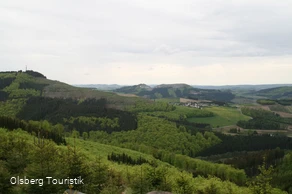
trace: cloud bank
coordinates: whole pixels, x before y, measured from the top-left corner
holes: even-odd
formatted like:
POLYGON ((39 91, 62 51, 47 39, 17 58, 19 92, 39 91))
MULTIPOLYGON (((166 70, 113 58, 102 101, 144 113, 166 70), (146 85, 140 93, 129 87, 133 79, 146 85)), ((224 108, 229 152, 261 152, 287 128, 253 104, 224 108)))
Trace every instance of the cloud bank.
POLYGON ((289 74, 292 70, 292 1, 288 0, 277 1, 247 0, 183 0, 158 0, 154 1, 132 0, 83 1, 77 0, 28 1, 13 0, 0 2, 0 71, 24 69, 26 65, 31 69, 44 73, 49 78, 74 84, 103 83, 133 84, 144 83, 152 84, 167 83, 184 83, 199 85, 252 84, 279 83, 292 83, 292 78, 289 74))

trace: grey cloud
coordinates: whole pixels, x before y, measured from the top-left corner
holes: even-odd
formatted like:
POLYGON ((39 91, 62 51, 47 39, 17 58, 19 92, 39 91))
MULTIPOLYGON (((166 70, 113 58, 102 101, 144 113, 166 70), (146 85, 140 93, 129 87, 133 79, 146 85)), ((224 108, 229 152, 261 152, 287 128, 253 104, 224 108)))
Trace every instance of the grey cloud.
POLYGON ((37 66, 54 64, 58 66, 63 65, 67 67, 101 67, 116 63, 122 64, 127 63, 143 67, 146 71, 152 64, 180 64, 184 66, 190 66, 194 64, 203 66, 216 62, 214 58, 223 60, 230 57, 280 57, 284 55, 292 55, 292 25, 291 21, 292 15, 292 1, 288 0, 275 1, 269 0, 263 2, 259 0, 240 0, 236 1, 226 0, 186 0, 182 1, 176 0, 159 0, 155 1, 133 0, 117 0, 98 1, 90 0, 83 2, 77 0, 27 1, 0 1, 0 64, 10 64, 14 68, 29 64, 37 66))
POLYGON ((216 17, 227 18, 230 16, 230 23, 232 23, 232 27, 228 29, 222 30, 229 35, 229 39, 243 43, 255 49, 261 50, 263 55, 272 56, 292 54, 292 45, 288 43, 292 41, 292 26, 291 21, 292 13, 286 10, 291 10, 292 6, 291 2, 287 1, 276 2, 274 1, 273 3, 269 2, 262 4, 253 5, 252 3, 242 6, 230 6, 225 8, 225 12, 221 12, 221 14, 216 17))

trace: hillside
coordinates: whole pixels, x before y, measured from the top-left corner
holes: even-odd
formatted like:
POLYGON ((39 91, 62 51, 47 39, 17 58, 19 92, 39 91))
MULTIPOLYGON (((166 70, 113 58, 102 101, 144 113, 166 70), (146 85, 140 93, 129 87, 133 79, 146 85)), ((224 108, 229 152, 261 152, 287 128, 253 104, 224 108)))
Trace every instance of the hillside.
POLYGON ((129 86, 125 86, 115 90, 113 91, 118 92, 129 94, 139 94, 140 92, 147 91, 151 91, 152 89, 151 87, 145 84, 138 84, 140 85, 129 86))
MULTIPOLYGON (((205 178, 201 177, 194 177, 189 173, 180 171, 178 168, 161 161, 149 155, 126 149, 84 140, 77 138, 67 138, 67 146, 62 145, 58 146, 50 141, 44 140, 40 140, 36 143, 35 139, 27 133, 21 130, 10 131, 0 128, 0 149, 4 151, 0 153, 0 189, 1 193, 61 193, 69 187, 61 184, 53 185, 45 181, 27 185, 23 184, 16 185, 6 184, 6 177, 14 176, 14 171, 23 175, 30 175, 30 178, 40 178, 46 176, 65 178, 77 175, 84 178, 84 185, 75 184, 74 189, 88 193, 120 193, 125 190, 128 193, 148 193, 148 191, 158 190, 171 191, 174 193, 207 193, 211 189, 220 194, 225 194, 227 190, 237 193, 251 193, 251 189, 237 185, 228 181, 223 181, 214 177, 205 178), (137 165, 133 165, 128 162, 143 159, 144 163, 137 165), (109 157, 114 155, 125 157, 113 159, 109 157), (10 142, 6 145, 2 142, 10 142), (23 160, 17 160, 19 156, 23 160), (9 155, 7 149, 11 150, 9 155), (216 184, 216 188, 211 187, 216 184), (19 138, 23 139, 20 143, 19 138), (14 143, 15 147, 11 147, 14 143), (127 156, 127 160, 123 159, 127 156), (5 161, 9 159, 9 163, 5 161)), ((223 173, 229 176, 233 174, 242 173, 242 171, 236 170, 226 165, 220 164, 217 168, 218 173, 223 173)), ((210 167, 216 167, 209 162, 205 162, 197 160, 193 160, 193 165, 197 166, 198 170, 202 168, 210 169, 210 167)), ((273 193, 283 193, 277 189, 273 189, 273 193)), ((190 163, 192 159, 188 159, 190 163)))
POLYGON ((176 84, 163 84, 157 85, 153 88, 172 88, 176 89, 183 88, 193 88, 191 86, 183 83, 180 83, 176 84))
MULTIPOLYGON (((30 178, 39 178, 45 176, 62 177, 83 176, 85 185, 74 185, 74 189, 88 193, 119 193, 123 191, 127 193, 145 193, 155 190, 169 191, 178 194, 182 193, 207 194, 211 191, 218 194, 233 193, 253 193, 253 187, 249 187, 243 186, 246 179, 245 173, 228 165, 222 164, 215 164, 208 162, 173 153, 168 155, 164 152, 162 156, 157 155, 156 157, 140 152, 114 146, 97 143, 85 136, 81 138, 76 134, 71 137, 66 138, 67 145, 57 145, 53 142, 38 138, 37 140, 30 134, 19 129, 10 131, 0 128, 0 162, 0 189, 1 193, 60 193, 66 189, 68 185, 50 185, 45 182, 42 186, 31 184, 27 186, 23 185, 18 185, 6 184, 6 178, 14 175, 14 173, 21 174, 25 176, 30 175, 30 178), (186 168, 189 172, 181 170, 186 168), (96 188, 103 191, 97 192, 96 188)), ((285 193, 278 189, 269 188, 271 194, 278 194, 285 193)), ((289 157, 284 160, 289 162, 289 157)), ((88 136, 91 138, 97 138, 93 136, 88 136)), ((104 139, 96 137, 100 140, 104 139)))
POLYGON ((287 86, 283 87, 279 87, 267 89, 262 90, 258 91, 255 93, 257 96, 261 96, 273 99, 279 99, 292 98, 292 86, 287 86))
POLYGON ((91 88, 85 88, 75 87, 58 81, 50 80, 41 74, 37 72, 30 71, 24 72, 18 71, 20 72, 0 72, 0 91, 2 92, 1 99, 5 100, 10 99, 29 97, 33 96, 54 97, 70 98, 74 99, 95 98, 97 99, 102 98, 106 98, 111 101, 116 101, 123 102, 121 101, 130 102, 128 98, 123 98, 110 92, 105 92, 94 90, 91 88))
POLYGON ((0 72, 0 99, 2 110, 10 115, 15 115, 22 107, 29 98, 34 97, 41 97, 60 98, 67 99, 69 98, 77 100, 82 100, 90 98, 98 99, 103 98, 107 99, 108 106, 119 109, 123 109, 128 106, 133 104, 139 99, 131 97, 123 97, 111 92, 107 92, 99 91, 94 89, 86 88, 75 87, 58 81, 49 80, 43 75, 37 72, 31 71, 24 72, 20 71, 18 72, 0 72))
MULTIPOLYGON (((37 185, 18 185, 6 184, 12 176, 22 176, 37 178, 44 176, 54 176, 62 178, 83 176, 86 181, 85 185, 74 184, 74 189, 88 193, 96 193, 100 194, 113 193, 139 194, 154 191, 168 191, 176 194, 243 193, 254 193, 258 188, 267 189, 271 193, 283 193, 280 189, 288 191, 292 187, 289 182, 284 182, 289 179, 276 172, 266 175, 268 169, 254 170, 260 165, 266 164, 279 171, 289 167, 289 151, 285 155, 284 151, 292 149, 292 139, 275 133, 271 136, 258 135, 254 133, 239 131, 233 136, 217 132, 211 127, 240 124, 249 127, 264 121, 268 124, 261 126, 269 130, 273 123, 265 121, 272 120, 291 123, 290 120, 268 113, 245 111, 241 111, 240 107, 231 107, 214 105, 201 109, 168 102, 166 98, 153 101, 137 97, 125 97, 109 92, 102 92, 94 89, 74 87, 58 81, 50 80, 38 72, 29 71, 27 72, 12 72, 0 73, 1 98, 0 107, 0 193, 61 193, 68 187, 63 185, 54 185, 44 184, 41 188, 37 185), (219 157, 216 163, 199 159, 196 157, 219 157), (229 154, 229 165, 219 163, 227 156, 221 154, 229 154), (246 114, 254 118, 259 115, 259 120, 255 123, 242 113, 246 114), (263 150, 270 156, 265 160, 263 155, 256 155, 263 150), (236 156, 247 163, 239 165, 236 156), (244 151, 256 153, 247 156, 244 151), (267 180, 262 179, 263 175, 268 176, 267 180), (278 179, 285 183, 280 185, 278 179)), ((151 88, 144 84, 128 87, 128 92, 139 91, 137 95, 151 94, 169 96, 172 101, 176 95, 187 95, 194 98, 199 96, 204 99, 213 98, 226 100, 226 95, 231 94, 225 91, 197 89, 185 84, 159 85, 151 88)), ((286 171, 291 174, 291 169, 286 171)))
POLYGON ((122 87, 113 91, 117 92, 129 94, 134 94, 148 98, 154 99, 167 98, 186 98, 206 100, 220 101, 227 102, 231 101, 234 97, 234 95, 229 91, 224 91, 209 89, 203 89, 193 88, 192 86, 185 84, 164 84, 158 85, 154 87, 151 87, 144 84, 139 85, 122 87))

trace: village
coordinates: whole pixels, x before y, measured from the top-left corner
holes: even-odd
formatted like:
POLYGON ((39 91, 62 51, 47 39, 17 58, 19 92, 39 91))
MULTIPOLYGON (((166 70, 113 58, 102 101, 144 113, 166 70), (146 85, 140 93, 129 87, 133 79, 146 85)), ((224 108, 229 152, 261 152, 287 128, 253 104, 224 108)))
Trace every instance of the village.
POLYGON ((174 105, 180 106, 184 106, 193 108, 202 109, 205 107, 215 106, 219 106, 215 104, 211 101, 205 100, 196 100, 184 98, 180 98, 180 102, 171 103, 174 105))

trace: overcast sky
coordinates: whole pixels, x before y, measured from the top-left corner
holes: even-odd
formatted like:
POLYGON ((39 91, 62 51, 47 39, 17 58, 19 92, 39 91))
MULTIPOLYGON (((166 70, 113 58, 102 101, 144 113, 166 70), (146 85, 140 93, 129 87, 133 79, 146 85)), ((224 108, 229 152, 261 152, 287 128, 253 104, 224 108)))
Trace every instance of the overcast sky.
POLYGON ((292 83, 292 0, 137 0, 51 0, 47 1, 35 0, 10 0, 0 2, 0 71, 24 70, 26 65, 31 69, 43 73, 50 79, 57 80, 71 84, 140 84, 184 83, 196 85, 215 85, 292 83))

